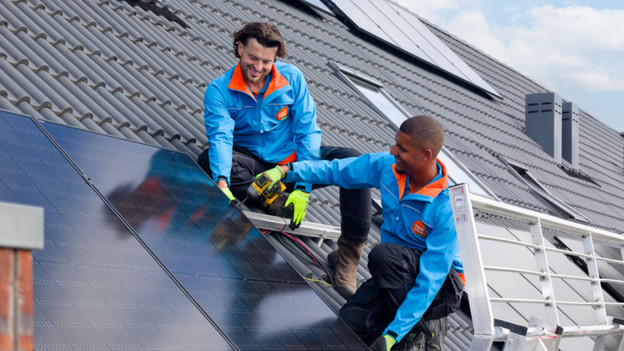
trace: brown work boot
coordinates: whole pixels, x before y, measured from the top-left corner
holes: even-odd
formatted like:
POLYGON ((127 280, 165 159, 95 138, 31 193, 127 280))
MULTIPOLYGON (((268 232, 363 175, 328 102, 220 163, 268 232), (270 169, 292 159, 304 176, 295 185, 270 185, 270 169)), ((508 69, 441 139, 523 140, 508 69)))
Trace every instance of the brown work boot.
POLYGON ((359 263, 365 242, 357 242, 348 240, 340 236, 338 240, 338 249, 335 250, 328 255, 328 262, 330 266, 334 268, 334 289, 343 297, 347 299, 355 293, 357 286, 356 273, 359 263))

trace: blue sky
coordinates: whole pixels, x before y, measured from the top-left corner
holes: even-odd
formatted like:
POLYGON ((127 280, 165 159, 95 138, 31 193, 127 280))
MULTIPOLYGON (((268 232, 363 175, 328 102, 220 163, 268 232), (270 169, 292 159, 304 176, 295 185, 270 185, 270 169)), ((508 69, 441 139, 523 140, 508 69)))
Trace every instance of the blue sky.
POLYGON ((567 100, 575 103, 582 109, 619 132, 624 132, 624 0, 570 1, 542 1, 528 0, 520 2, 485 0, 393 0, 425 19, 437 25, 525 75, 567 100))

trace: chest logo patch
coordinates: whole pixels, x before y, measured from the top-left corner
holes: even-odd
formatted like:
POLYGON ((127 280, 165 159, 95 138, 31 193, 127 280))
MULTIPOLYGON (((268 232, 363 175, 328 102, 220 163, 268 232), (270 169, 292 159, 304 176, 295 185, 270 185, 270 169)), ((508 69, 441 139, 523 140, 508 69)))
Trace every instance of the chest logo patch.
POLYGON ((418 220, 413 223, 412 228, 413 231, 416 235, 425 237, 424 236, 426 235, 426 231, 424 223, 422 221, 418 220))
POLYGON ((279 122, 280 121, 287 117, 288 113, 288 107, 284 107, 276 114, 276 118, 279 122))

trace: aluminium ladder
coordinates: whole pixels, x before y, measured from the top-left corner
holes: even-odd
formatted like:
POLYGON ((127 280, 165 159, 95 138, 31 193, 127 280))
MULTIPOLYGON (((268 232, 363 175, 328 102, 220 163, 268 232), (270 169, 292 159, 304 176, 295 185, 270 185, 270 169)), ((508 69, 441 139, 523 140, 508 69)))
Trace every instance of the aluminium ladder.
MULTIPOLYGON (((598 269, 606 264, 618 267, 619 277, 624 277, 624 236, 537 212, 506 204, 470 193, 467 185, 461 184, 450 188, 449 193, 452 204, 460 251, 464 266, 466 281, 466 291, 469 297, 474 333, 470 351, 490 350, 494 341, 504 342, 503 350, 543 350, 554 351, 558 349, 563 338, 590 336, 594 341, 593 351, 603 350, 607 336, 624 333, 623 320, 619 318, 607 316, 607 307, 623 307, 624 303, 607 301, 601 283, 607 283, 622 288, 624 283, 623 279, 602 279, 598 269), (512 267, 485 265, 481 248, 484 242, 494 242, 498 245, 521 246, 532 255, 536 269, 520 269, 512 267), (537 277, 538 283, 534 285, 540 298, 493 297, 491 292, 499 293, 488 280, 488 276, 493 274, 514 274, 524 281, 528 281, 527 277, 537 277), (525 241, 478 233, 476 224, 489 216, 500 219, 499 223, 518 221, 526 223, 528 230, 524 236, 531 239, 525 241), (542 318, 531 316, 525 325, 504 322, 494 318, 494 304, 506 304, 511 307, 513 303, 542 307, 542 318), (571 321, 562 317, 561 308, 567 306, 593 308, 595 325, 562 325, 563 321, 571 321), (562 274, 556 274, 549 263, 554 254, 586 262, 587 274, 562 274), (567 288, 580 283, 588 283, 591 296, 584 301, 568 301, 557 298, 562 285, 567 288), (567 242, 580 249, 576 251, 554 247, 545 238, 548 231, 561 233, 567 242), (596 250, 595 243, 619 249, 617 259, 602 256, 596 250)), ((624 337, 618 347, 618 351, 624 351, 624 337)), ((506 316, 496 316, 502 319, 506 316)))

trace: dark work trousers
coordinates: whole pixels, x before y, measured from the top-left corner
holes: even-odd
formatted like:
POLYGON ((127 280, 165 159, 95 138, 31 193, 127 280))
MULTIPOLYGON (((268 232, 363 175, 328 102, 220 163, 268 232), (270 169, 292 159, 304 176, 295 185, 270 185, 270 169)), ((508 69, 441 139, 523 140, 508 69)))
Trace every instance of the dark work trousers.
MULTIPOLYGON (((348 189, 340 188, 341 231, 344 238, 352 241, 363 242, 367 240, 371 219, 371 200, 370 189, 348 189)), ((275 164, 265 162, 243 149, 234 147, 231 173, 230 178, 230 189, 235 197, 241 200, 245 199, 247 189, 255 179, 256 175, 275 167, 275 164)), ((320 151, 321 160, 330 160, 361 156, 360 152, 350 148, 321 146, 320 151)), ((212 176, 209 163, 208 148, 198 156, 198 163, 208 175, 212 176)), ((287 186, 289 192, 293 190, 295 184, 290 182, 287 186)), ((313 189, 322 187, 325 185, 314 185, 313 189)))
MULTIPOLYGON (((368 265, 372 278, 362 285, 340 310, 341 317, 367 345, 371 344, 393 320, 399 307, 405 299, 408 292, 413 288, 416 277, 419 272, 419 265, 420 253, 416 250, 395 244, 379 244, 373 248, 368 256, 368 265)), ((426 350, 441 350, 446 327, 446 317, 438 320, 426 322, 435 336, 429 340, 426 350)), ((399 345, 401 349, 408 350, 410 345, 418 342, 417 333, 409 333, 399 345)))

